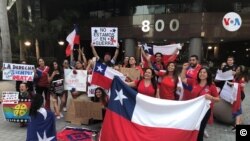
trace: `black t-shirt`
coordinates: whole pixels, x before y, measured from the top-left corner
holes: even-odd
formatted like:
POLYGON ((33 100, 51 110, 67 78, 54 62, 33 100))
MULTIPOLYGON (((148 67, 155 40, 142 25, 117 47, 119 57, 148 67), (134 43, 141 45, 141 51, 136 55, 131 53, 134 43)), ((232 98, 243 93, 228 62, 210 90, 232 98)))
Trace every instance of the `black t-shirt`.
POLYGON ((222 72, 225 72, 230 70, 235 71, 236 71, 237 67, 236 65, 232 65, 232 66, 227 65, 223 67, 222 72))

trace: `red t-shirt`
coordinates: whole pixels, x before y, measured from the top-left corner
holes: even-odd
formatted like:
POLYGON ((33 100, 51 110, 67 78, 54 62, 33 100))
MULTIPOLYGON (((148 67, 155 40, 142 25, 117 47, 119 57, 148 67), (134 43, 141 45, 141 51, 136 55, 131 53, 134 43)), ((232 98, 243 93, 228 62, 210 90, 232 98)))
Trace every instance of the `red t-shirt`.
MULTIPOLYGON (((197 66, 195 68, 189 67, 186 72, 186 76, 187 78, 191 78, 195 80, 197 79, 197 75, 202 66, 199 64, 197 64, 197 66)), ((193 98, 188 96, 192 95, 191 94, 192 86, 184 84, 183 83, 184 91, 183 100, 189 100, 193 98)))
POLYGON ((163 77, 163 78, 161 82, 160 89, 159 87, 160 98, 163 99, 175 100, 175 84, 176 84, 174 80, 174 78, 167 76, 163 77))
POLYGON ((155 91, 156 91, 152 84, 148 85, 150 86, 145 86, 144 79, 140 80, 142 81, 136 80, 134 81, 137 87, 137 91, 142 94, 153 97, 155 97, 155 91))
POLYGON ((212 95, 214 97, 218 97, 219 95, 216 87, 215 84, 211 84, 210 86, 207 85, 203 87, 204 86, 200 86, 196 80, 192 79, 187 79, 187 81, 188 85, 192 85, 191 98, 192 99, 203 95, 208 94, 212 95))
POLYGON ((42 67, 38 67, 37 69, 37 73, 39 73, 38 76, 39 74, 39 79, 37 83, 38 86, 43 87, 49 87, 49 83, 48 78, 49 67, 47 66, 43 67, 42 69, 42 67))

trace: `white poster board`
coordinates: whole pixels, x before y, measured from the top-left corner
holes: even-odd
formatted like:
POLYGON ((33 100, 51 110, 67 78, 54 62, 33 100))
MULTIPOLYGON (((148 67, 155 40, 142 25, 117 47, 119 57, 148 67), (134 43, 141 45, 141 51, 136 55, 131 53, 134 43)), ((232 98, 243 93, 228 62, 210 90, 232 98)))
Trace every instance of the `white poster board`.
POLYGON ((232 70, 226 71, 227 72, 222 72, 222 70, 217 70, 217 71, 216 75, 215 80, 222 80, 220 81, 233 80, 234 79, 232 70))
POLYGON ((116 27, 91 27, 91 37, 92 41, 90 42, 92 42, 94 46, 103 46, 107 47, 105 46, 112 47, 117 47, 118 43, 118 28, 116 27))
POLYGON ((72 90, 72 88, 75 88, 77 92, 78 91, 86 92, 87 80, 87 71, 85 70, 76 70, 68 69, 64 69, 64 75, 65 79, 64 84, 64 89, 67 90, 72 90))
POLYGON ((3 91, 2 94, 2 104, 18 104, 19 98, 19 92, 13 91, 3 91))
POLYGON ((7 80, 24 81, 33 81, 34 77, 34 69, 35 69, 34 65, 18 64, 7 63, 3 63, 3 71, 2 76, 3 80, 7 80))

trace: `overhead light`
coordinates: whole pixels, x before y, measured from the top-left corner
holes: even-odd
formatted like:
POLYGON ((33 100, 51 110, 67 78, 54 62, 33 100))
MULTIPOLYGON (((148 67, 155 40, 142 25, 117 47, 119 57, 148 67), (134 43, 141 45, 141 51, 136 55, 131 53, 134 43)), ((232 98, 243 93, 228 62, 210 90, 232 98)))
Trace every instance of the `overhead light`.
POLYGON ((208 46, 208 49, 211 50, 212 48, 212 46, 208 46))
POLYGON ((25 41, 24 44, 26 46, 30 46, 31 44, 31 42, 29 41, 25 41))
POLYGON ((219 40, 222 42, 225 40, 223 39, 219 40))
POLYGON ((168 41, 166 40, 168 39, 164 39, 164 42, 168 41))
POLYGON ((63 46, 65 42, 61 40, 57 42, 59 43, 58 44, 61 46, 63 46))
POLYGON ((237 51, 233 50, 232 52, 235 53, 237 51))
POLYGON ((247 49, 246 47, 246 51, 249 51, 248 47, 247 49))

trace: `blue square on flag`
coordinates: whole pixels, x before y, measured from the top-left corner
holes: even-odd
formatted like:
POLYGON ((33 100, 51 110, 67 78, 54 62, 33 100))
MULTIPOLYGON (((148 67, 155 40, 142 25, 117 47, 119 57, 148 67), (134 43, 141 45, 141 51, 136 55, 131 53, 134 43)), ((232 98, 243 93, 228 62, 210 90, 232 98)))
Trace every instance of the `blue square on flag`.
POLYGON ((104 75, 106 70, 107 66, 99 62, 96 62, 96 68, 95 66, 94 70, 96 73, 100 73, 100 74, 104 75))

